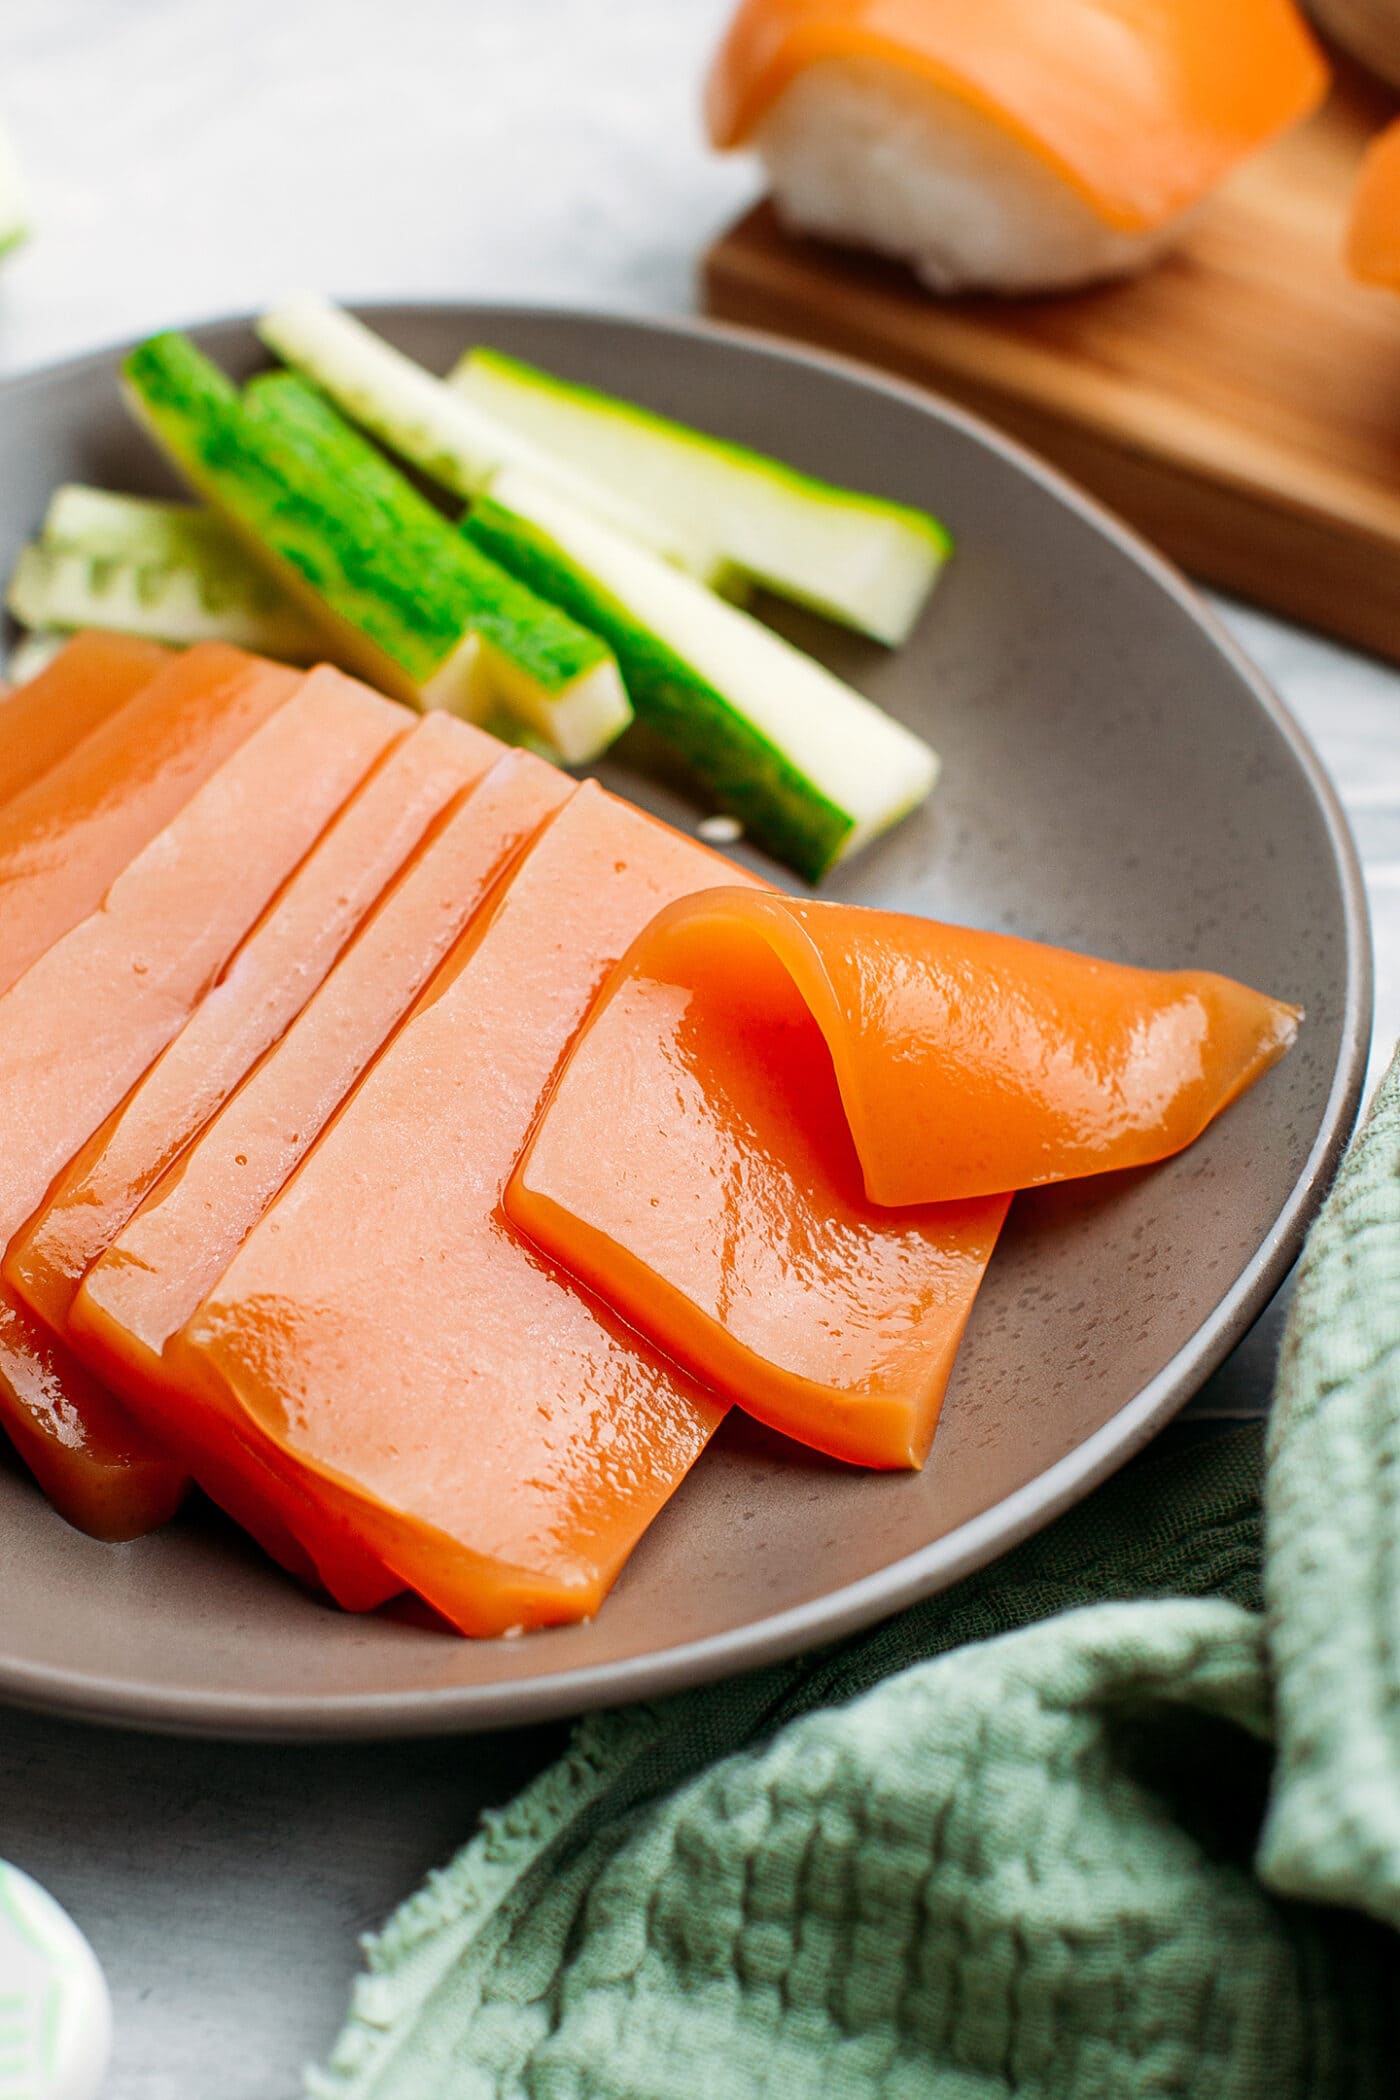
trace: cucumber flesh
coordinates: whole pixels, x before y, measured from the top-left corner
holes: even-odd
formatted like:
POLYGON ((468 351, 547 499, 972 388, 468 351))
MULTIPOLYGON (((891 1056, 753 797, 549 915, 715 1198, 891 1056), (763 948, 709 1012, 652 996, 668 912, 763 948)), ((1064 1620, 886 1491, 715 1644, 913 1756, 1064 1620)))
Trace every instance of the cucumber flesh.
POLYGON ((811 880, 860 849, 925 799, 937 779, 938 759, 924 742, 778 635, 523 475, 505 475, 465 522, 463 530, 504 564, 605 636, 619 657, 638 715, 677 749, 752 837, 811 880))
POLYGON ((169 563, 216 560, 247 569, 247 558, 237 540, 213 513, 199 506, 116 493, 80 484, 64 484, 54 491, 39 535, 43 546, 80 552, 96 558, 169 563))
POLYGON ((240 553, 237 567, 189 562, 145 562, 88 554, 76 548, 38 544, 23 548, 10 579, 5 603, 18 621, 31 628, 75 629, 97 627, 177 645, 219 641, 290 662, 308 665, 325 651, 321 632, 240 553))
POLYGON ((711 437, 612 396, 555 377, 494 351, 478 347, 461 359, 449 381, 464 399, 587 478, 606 476, 621 498, 665 521, 680 521, 712 543, 742 576, 891 646, 906 640, 953 547, 947 531, 930 513, 818 480, 749 449, 711 437))
POLYGON ((353 316, 316 294, 299 294, 264 315, 256 325, 261 339, 273 352, 327 393, 343 412, 450 492, 469 500, 489 493, 498 474, 505 469, 526 470, 570 499, 712 585, 735 584, 719 553, 692 534, 684 520, 668 522, 649 507, 633 507, 602 478, 594 479, 553 458, 385 341, 353 316))
POLYGON ((0 256, 5 254, 25 239, 29 230, 29 208, 27 192, 13 147, 6 133, 0 129, 0 256))
POLYGON ((616 664, 605 644, 466 544, 446 520, 315 392, 288 374, 269 375, 242 394, 183 337, 157 337, 130 355, 123 374, 134 408, 185 475, 254 553, 334 634, 336 655, 385 689, 421 707, 442 706, 476 720, 500 705, 517 713, 566 761, 587 761, 612 740, 632 715, 616 664))
POLYGON ((56 490, 44 519, 39 546, 24 556, 11 588, 11 609, 30 623, 63 626, 103 625, 181 646, 216 639, 295 663, 311 663, 324 652, 324 634, 245 552, 239 541, 210 510, 69 483, 56 490))

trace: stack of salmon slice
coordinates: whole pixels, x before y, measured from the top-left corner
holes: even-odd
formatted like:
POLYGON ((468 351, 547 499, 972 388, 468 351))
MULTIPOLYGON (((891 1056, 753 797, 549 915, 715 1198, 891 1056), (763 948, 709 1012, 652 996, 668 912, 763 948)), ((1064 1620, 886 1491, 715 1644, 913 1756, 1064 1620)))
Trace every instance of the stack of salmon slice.
POLYGON ((1298 1026, 1295 1009, 1205 972, 1150 973, 900 916, 788 898, 610 794, 444 715, 417 716, 331 668, 296 673, 216 644, 175 656, 112 636, 86 635, 0 712, 0 1420, 58 1512, 96 1537, 130 1540, 168 1519, 192 1478, 296 1577, 356 1611, 412 1589, 462 1633, 490 1635, 589 1616, 733 1403, 844 1460, 887 1467, 924 1462, 959 1339, 1015 1188, 1165 1157, 1281 1056, 1298 1026))

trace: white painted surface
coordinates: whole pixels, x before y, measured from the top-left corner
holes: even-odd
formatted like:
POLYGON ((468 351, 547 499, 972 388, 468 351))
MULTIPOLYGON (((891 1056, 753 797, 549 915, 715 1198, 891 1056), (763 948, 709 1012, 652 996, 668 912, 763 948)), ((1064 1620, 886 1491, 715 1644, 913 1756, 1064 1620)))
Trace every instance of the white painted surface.
MULTIPOLYGON (((668 311, 689 305, 695 255, 752 191, 750 171, 706 156, 695 116, 699 77, 730 0, 189 0, 5 0, 0 7, 0 114, 13 131, 33 187, 37 238, 0 273, 0 375, 170 322, 262 304, 284 289, 309 282, 345 296, 494 296, 668 311)), ((143 1741, 0 1712, 0 1850, 51 1888, 91 1937, 112 1979, 118 2040, 107 2100, 294 2100, 301 2060, 327 2045, 346 1999, 358 1933, 371 1925, 468 1831, 478 1805, 511 1792, 558 1744, 555 1733, 394 1749, 291 1750, 143 1741)), ((1251 614, 1226 612, 1237 633, 1282 689, 1322 751, 1358 829, 1376 914, 1379 1057, 1400 1033, 1400 675, 1251 614)), ((1206 1390, 1204 1413, 1254 1408, 1266 1389, 1273 1326, 1265 1326, 1206 1390)))

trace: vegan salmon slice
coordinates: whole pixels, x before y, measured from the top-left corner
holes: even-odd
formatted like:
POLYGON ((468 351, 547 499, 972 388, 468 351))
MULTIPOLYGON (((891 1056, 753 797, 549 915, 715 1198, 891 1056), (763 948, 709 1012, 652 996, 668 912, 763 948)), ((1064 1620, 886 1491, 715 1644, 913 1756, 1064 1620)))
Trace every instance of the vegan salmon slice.
MULTIPOLYGON (((227 652, 210 672, 233 746, 86 908, 0 990, 0 1415, 56 1503, 102 1536, 128 1536, 190 1472, 289 1569, 357 1610, 410 1586, 464 1633, 490 1635, 589 1616, 732 1402, 818 1449, 871 1466, 917 1466, 927 1456, 950 1369, 1014 1189, 1161 1160, 1189 1143, 1294 1041, 1297 1010, 1210 972, 1149 972, 937 922, 781 896, 624 803, 454 722, 421 722, 330 669, 239 702, 269 671, 227 652)), ((0 936, 8 840, 17 944, 75 909, 122 830, 175 788, 130 736, 131 794, 80 761, 164 686, 171 720, 185 707, 172 664, 0 814, 0 936), (57 826, 75 811, 71 855, 57 826)))
POLYGON ((223 1275, 242 1243, 404 1018, 500 880, 574 788, 566 774, 525 752, 508 752, 444 820, 384 899, 289 1030, 166 1175, 87 1275, 69 1310, 74 1347, 122 1394, 139 1422, 180 1457, 208 1492, 297 1574, 320 1581, 346 1608, 365 1608, 403 1585, 363 1549, 340 1512, 324 1509, 250 1450, 218 1411, 197 1407, 165 1359, 166 1344, 223 1275))
POLYGON ((243 942, 221 976, 138 1084, 58 1176, 39 1210, 10 1245, 3 1270, 34 1311, 61 1332, 81 1279, 131 1217, 146 1194, 287 1027, 324 979, 355 930, 446 808, 489 767, 500 747, 492 738, 444 715, 429 716, 411 729, 404 714, 396 726, 408 732, 352 797, 243 942))
POLYGON ((176 657, 67 755, 0 809, 0 993, 8 988, 63 935, 99 908, 108 887, 229 756, 289 699, 302 675, 219 644, 207 644, 176 657))
POLYGON ((514 1223, 658 1345, 763 1421, 833 1455, 877 1467, 919 1466, 927 1456, 955 1354, 1013 1190, 1159 1160, 1182 1148, 1291 1045, 1297 1010, 1217 975, 1131 969, 1027 941, 890 913, 733 889, 686 900, 656 918, 618 968, 582 1028, 505 1196, 514 1223), (599 1131, 607 1130, 608 1169, 599 1171, 599 1131))
MULTIPOLYGON (((109 883, 199 789, 205 779, 292 694, 301 675, 221 645, 204 645, 176 658, 150 644, 95 634, 76 638, 45 673, 5 701, 0 740, 15 770, 16 791, 0 808, 0 992, 14 984, 26 968, 100 903, 109 883)), ((64 1515, 98 1537, 129 1537, 162 1523, 181 1499, 184 1475, 135 1431, 127 1416, 55 1338, 33 1330, 10 1293, 0 1285, 0 1383, 8 1382, 14 1403, 6 1420, 12 1439, 64 1515)))
MULTIPOLYGON (((461 948, 166 1354, 172 1369, 275 1467, 347 1517, 393 1572, 464 1632, 483 1635, 587 1616, 597 1609, 625 1558, 704 1448, 725 1407, 520 1240, 500 1211, 501 1194, 544 1091, 609 968, 661 906, 730 872, 710 853, 586 782, 547 827, 470 941, 461 948)), ((610 1170, 605 1136, 598 1168, 610 1170)))
POLYGON ((73 637, 41 672, 4 698, 0 705, 0 806, 43 777, 89 734, 116 713, 172 659, 169 651, 156 643, 93 630, 73 637))
MULTIPOLYGON (((302 1008, 382 891, 443 812, 489 765, 500 748, 492 738, 440 714, 412 726, 401 712, 394 726, 403 733, 262 916, 218 980, 165 1051, 54 1182, 43 1205, 9 1247, 5 1282, 48 1327, 66 1337, 67 1314, 77 1285, 164 1171, 302 1008)), ((314 1570, 279 1528, 260 1527, 255 1507, 231 1511, 295 1574, 314 1580, 314 1570)), ((84 1386, 69 1397, 74 1412, 82 1412, 84 1386)))
MULTIPOLYGON (((51 1183, 176 1034, 243 938, 338 809, 406 726, 404 711, 328 668, 281 686, 276 706, 113 880, 100 905, 57 940, 0 997, 0 1240, 8 1245, 41 1203, 51 1183)), ((142 1521, 142 1466, 157 1464, 110 1398, 104 1410, 70 1356, 6 1282, 0 1290, 0 1417, 57 1507, 81 1520, 96 1507, 108 1509, 108 1537, 142 1521)))

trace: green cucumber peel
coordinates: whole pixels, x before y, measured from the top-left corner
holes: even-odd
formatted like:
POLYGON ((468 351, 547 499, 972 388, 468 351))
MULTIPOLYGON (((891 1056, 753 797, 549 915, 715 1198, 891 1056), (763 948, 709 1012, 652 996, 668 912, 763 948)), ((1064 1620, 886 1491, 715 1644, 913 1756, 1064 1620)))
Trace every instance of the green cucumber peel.
POLYGON ((272 373, 252 382, 242 395, 185 338, 167 335, 144 345, 127 360, 125 376, 141 414, 194 484, 278 570, 330 618, 350 660, 387 688, 422 705, 446 705, 475 719, 497 704, 515 710, 567 760, 591 758, 625 727, 631 713, 615 662, 606 645, 462 540, 446 519, 314 389, 290 373, 272 373))
POLYGON ((360 589, 352 549, 349 563, 340 555, 341 523, 320 492, 308 492, 304 466, 251 427, 238 389, 187 338, 172 332, 149 339, 126 358, 122 377, 133 410, 190 484, 242 538, 249 550, 326 617, 344 655, 401 697, 412 698, 451 647, 451 633, 423 636, 426 607, 417 620, 405 623, 380 589, 360 589))
POLYGON ((736 587, 728 566, 714 549, 700 542, 683 521, 666 521, 647 509, 631 506, 603 479, 580 474, 405 355, 356 318, 319 295, 302 292, 265 313, 255 325, 267 348, 329 396, 343 413, 448 491, 466 500, 488 495, 501 471, 523 471, 556 487, 559 493, 715 587, 736 587))
POLYGON ((726 458, 737 466, 761 470, 764 476, 788 485, 794 492, 841 509, 854 508, 896 520, 929 541, 944 557, 952 555, 955 545, 951 532, 934 514, 912 506, 823 480, 749 446, 700 431, 685 423, 580 382, 562 379, 524 361, 487 347, 475 347, 460 358, 448 381, 470 397, 476 374, 487 371, 525 390, 545 392, 572 401, 592 415, 647 428, 659 437, 701 454, 726 458))
POLYGON ((685 760, 689 767, 753 839, 813 883, 837 858, 852 827, 851 817, 817 794, 799 771, 764 741, 716 688, 708 685, 665 643, 639 625, 629 608, 597 584, 547 533, 490 498, 475 507, 464 522, 464 532, 543 595, 548 594, 580 618, 588 618, 615 649, 637 715, 685 760))
MULTIPOLYGON (((394 585, 412 603, 425 583, 450 612, 454 640, 469 626, 485 643, 504 652, 548 692, 559 692, 610 657, 604 641, 525 587, 519 580, 468 542, 404 480, 395 468, 337 414, 323 396, 291 373, 271 373, 251 381, 244 396, 249 415, 300 454, 333 487, 341 478, 371 510, 369 522, 385 535, 409 533, 406 549, 411 567, 394 560, 394 585)), ((377 547, 378 561, 397 549, 377 547)))
POLYGON ((732 440, 723 439, 575 381, 562 379, 495 350, 478 347, 463 355, 448 381, 469 400, 581 474, 609 473, 621 497, 664 518, 679 519, 714 543, 733 571, 892 646, 905 639, 954 547, 947 528, 927 510, 828 482, 732 440))
POLYGON ((753 838, 812 882, 925 797, 938 766, 927 747, 782 639, 590 519, 584 519, 521 477, 507 483, 512 503, 490 499, 474 508, 462 529, 497 558, 605 636, 618 656, 637 714, 674 748, 753 838))

